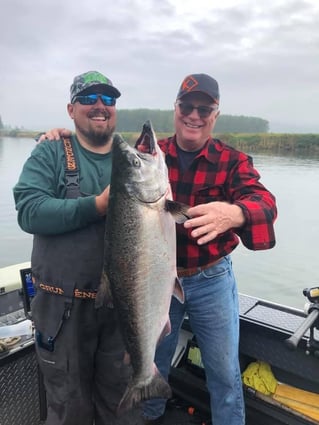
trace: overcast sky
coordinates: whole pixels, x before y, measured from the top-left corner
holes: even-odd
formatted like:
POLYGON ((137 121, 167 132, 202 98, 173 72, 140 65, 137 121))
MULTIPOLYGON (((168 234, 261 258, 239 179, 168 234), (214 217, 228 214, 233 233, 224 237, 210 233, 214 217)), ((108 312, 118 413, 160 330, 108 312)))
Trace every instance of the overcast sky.
POLYGON ((117 104, 119 109, 133 108, 172 109, 179 85, 186 74, 206 72, 219 81, 221 96, 221 113, 260 117, 269 121, 271 131, 319 132, 319 0, 245 0, 239 1, 221 0, 32 0, 1 0, 0 51, 0 115, 4 124, 38 130, 59 126, 74 127, 66 111, 66 105, 69 100, 69 89, 74 76, 89 70, 97 70, 109 77, 122 94, 117 104))

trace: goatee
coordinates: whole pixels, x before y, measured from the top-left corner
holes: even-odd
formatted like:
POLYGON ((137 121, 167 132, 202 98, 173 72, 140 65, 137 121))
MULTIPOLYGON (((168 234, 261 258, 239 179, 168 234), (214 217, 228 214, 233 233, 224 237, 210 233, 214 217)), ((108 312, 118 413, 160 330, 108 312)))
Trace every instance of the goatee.
POLYGON ((86 130, 77 125, 76 127, 78 132, 82 134, 85 138, 88 144, 89 144, 93 147, 100 147, 105 146, 111 142, 113 134, 115 130, 115 127, 109 127, 103 131, 99 130, 89 129, 86 130))

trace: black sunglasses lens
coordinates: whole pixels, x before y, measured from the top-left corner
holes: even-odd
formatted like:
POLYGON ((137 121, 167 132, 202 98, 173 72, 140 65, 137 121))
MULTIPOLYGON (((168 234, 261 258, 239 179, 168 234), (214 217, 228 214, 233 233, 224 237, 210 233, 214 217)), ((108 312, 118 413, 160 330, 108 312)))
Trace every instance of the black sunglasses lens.
POLYGON ((197 110, 200 117, 201 118, 207 118, 211 114, 214 109, 213 107, 203 105, 201 106, 196 107, 193 105, 189 103, 179 103, 180 112, 184 115, 186 116, 192 113, 192 112, 195 108, 197 110))
POLYGON ((179 103, 178 106, 179 104, 180 111, 183 115, 187 116, 187 115, 191 114, 194 108, 195 107, 191 104, 187 103, 179 103))
POLYGON ((198 108, 197 106, 198 113, 201 118, 206 118, 210 115, 213 110, 214 109, 208 106, 199 106, 198 108))

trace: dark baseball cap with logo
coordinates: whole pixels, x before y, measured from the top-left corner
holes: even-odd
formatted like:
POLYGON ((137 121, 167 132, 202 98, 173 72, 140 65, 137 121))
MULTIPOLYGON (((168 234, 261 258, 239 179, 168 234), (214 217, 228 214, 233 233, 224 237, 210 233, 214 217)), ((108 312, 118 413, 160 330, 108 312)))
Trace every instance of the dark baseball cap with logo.
POLYGON ((206 94, 212 98, 215 103, 219 104, 219 100, 220 96, 219 91, 219 87, 217 81, 213 78, 206 74, 200 73, 202 74, 192 74, 185 77, 181 85, 177 95, 177 100, 182 98, 186 94, 194 92, 201 92, 206 94))
POLYGON ((111 80, 102 74, 96 71, 89 71, 75 77, 71 86, 70 91, 70 98, 72 104, 75 97, 80 94, 88 94, 92 93, 92 89, 94 89, 94 92, 98 94, 104 94, 116 98, 120 97, 121 95, 120 91, 114 86, 111 80))

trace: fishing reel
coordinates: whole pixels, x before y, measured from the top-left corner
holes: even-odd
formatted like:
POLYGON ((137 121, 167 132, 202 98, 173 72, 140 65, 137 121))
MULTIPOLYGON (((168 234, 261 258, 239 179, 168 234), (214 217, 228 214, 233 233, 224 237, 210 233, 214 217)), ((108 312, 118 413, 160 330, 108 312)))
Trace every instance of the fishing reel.
POLYGON ((307 316, 303 322, 295 332, 285 342, 286 346, 292 350, 296 349, 300 340, 305 334, 309 330, 310 334, 309 338, 306 343, 306 354, 312 354, 316 357, 319 357, 319 340, 315 336, 315 329, 319 330, 319 287, 315 287, 311 288, 305 288, 303 291, 303 295, 310 301, 306 303, 304 310, 307 316))

